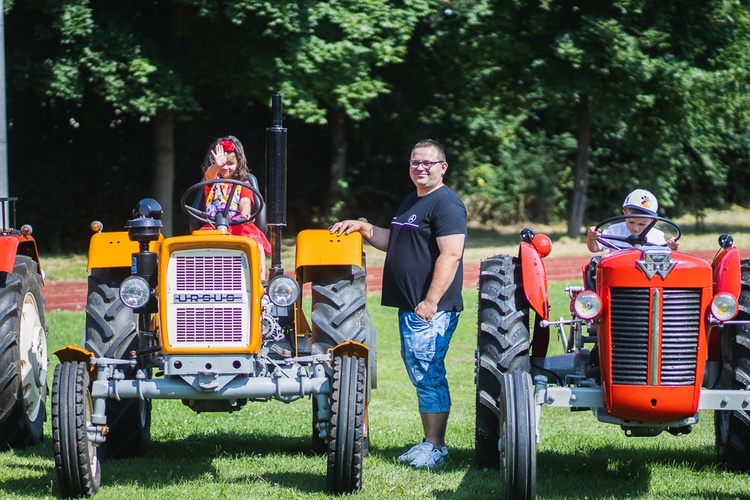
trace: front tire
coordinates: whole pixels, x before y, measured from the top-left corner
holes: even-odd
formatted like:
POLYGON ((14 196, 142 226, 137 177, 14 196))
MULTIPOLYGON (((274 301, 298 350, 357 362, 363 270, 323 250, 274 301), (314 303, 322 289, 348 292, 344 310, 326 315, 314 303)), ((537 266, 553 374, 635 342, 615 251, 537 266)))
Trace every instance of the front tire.
POLYGON ((47 373, 49 361, 47 355, 47 331, 44 314, 45 302, 41 294, 41 278, 37 271, 37 262, 26 256, 17 256, 12 274, 1 273, 0 282, 0 447, 26 448, 40 442, 43 437, 43 424, 46 419, 47 373))
POLYGON ((91 423, 93 405, 89 388, 89 378, 87 364, 79 362, 63 362, 55 367, 52 390, 52 434, 55 468, 59 486, 63 497, 91 496, 98 491, 101 479, 101 473, 97 447, 87 439, 87 430, 91 423))
MULTIPOLYGON (((718 462, 731 470, 746 472, 750 470, 750 412, 745 410, 727 411, 714 411, 715 445, 718 462)), ((721 333, 722 371, 719 384, 721 389, 742 390, 750 390, 750 325, 730 325, 725 327, 721 333)), ((744 260, 742 264, 742 287, 739 299, 740 309, 737 320, 750 321, 750 261, 744 260)))
POLYGON ((532 499, 536 497, 536 422, 533 395, 533 388, 530 374, 517 371, 504 373, 502 386, 500 428, 500 452, 502 463, 503 485, 506 499, 532 499))
POLYGON ((482 261, 480 267, 478 321, 478 334, 476 356, 476 416, 475 439, 475 462, 479 467, 496 468, 501 464, 498 446, 501 413, 500 402, 504 374, 513 371, 530 372, 529 350, 530 346, 529 319, 529 308, 524 295, 520 262, 518 258, 505 255, 499 255, 482 261))
MULTIPOLYGON (((123 359, 129 358, 130 352, 139 349, 136 315, 122 303, 119 297, 119 284, 129 273, 94 270, 88 279, 88 295, 86 313, 85 347, 100 357, 123 359)), ((102 454, 108 458, 134 457, 146 454, 150 441, 151 409, 152 405, 151 400, 133 399, 111 400, 107 402, 106 413, 109 430, 106 442, 102 447, 102 454)), ((125 368, 124 373, 126 379, 134 379, 137 371, 132 368, 125 368)))
POLYGON ((365 449, 366 401, 366 369, 364 359, 348 355, 344 355, 333 359, 333 372, 331 400, 331 414, 330 437, 328 445, 327 478, 327 492, 339 494, 358 492, 362 486, 362 468, 365 449))

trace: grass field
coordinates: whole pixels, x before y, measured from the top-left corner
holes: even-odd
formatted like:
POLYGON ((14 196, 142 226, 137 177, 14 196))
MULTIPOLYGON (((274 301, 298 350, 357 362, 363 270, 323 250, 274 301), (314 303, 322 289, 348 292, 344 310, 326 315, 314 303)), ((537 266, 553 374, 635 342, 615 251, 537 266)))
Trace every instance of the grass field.
MULTIPOLYGON (((151 450, 145 458, 107 461, 102 468, 102 486, 97 499, 324 498, 325 458, 310 452, 311 401, 304 400, 293 403, 252 403, 235 414, 195 414, 177 401, 154 401, 151 450)), ((540 498, 749 498, 750 480, 746 475, 724 472, 714 465, 712 414, 704 412, 692 435, 678 437, 664 434, 655 438, 627 438, 617 427, 598 423, 590 413, 543 408, 538 449, 538 494, 540 498)), ((364 486, 359 498, 499 498, 500 478, 498 471, 477 469, 473 464, 474 416, 474 352, 476 341, 476 291, 465 290, 466 307, 446 360, 453 399, 448 435, 451 456, 443 469, 434 472, 412 470, 396 462, 397 455, 421 438, 421 427, 416 407, 416 399, 400 359, 394 311, 380 306, 377 293, 367 299, 378 334, 378 383, 370 407, 372 448, 364 463, 364 486)), ((50 425, 47 421, 44 442, 28 450, 0 452, 0 498, 41 498, 59 496, 51 450, 50 425)), ((50 351, 69 343, 79 343, 84 321, 83 313, 57 311, 46 315, 50 332, 50 351)), ((553 310, 564 311, 563 284, 553 284, 553 310)))
MULTIPOLYGON (((229 499, 324 498, 326 458, 310 452, 311 403, 308 399, 292 403, 252 403, 236 414, 195 414, 177 401, 154 401, 151 450, 144 458, 104 462, 102 470, 102 486, 97 499, 225 498, 229 499)), ((724 471, 715 466, 712 412, 701 412, 701 420, 690 435, 675 437, 666 433, 654 438, 626 438, 617 426, 598 423, 590 413, 543 407, 537 458, 539 498, 569 499, 667 499, 750 498, 750 477, 724 471)), ((450 457, 445 467, 435 472, 413 470, 395 462, 398 455, 422 437, 414 392, 400 359, 394 310, 380 306, 377 293, 368 297, 368 308, 378 332, 378 385, 370 404, 371 450, 364 463, 364 485, 360 499, 402 498, 481 499, 501 497, 499 472, 474 467, 474 359, 477 307, 476 289, 464 291, 466 306, 447 357, 453 403, 448 432, 450 457)), ((44 442, 28 450, 0 452, 0 499, 33 499, 59 496, 51 451, 50 422, 46 422, 44 442)), ((710 230, 685 236, 682 248, 715 248, 718 233, 732 231, 738 247, 749 248, 747 219, 737 219, 734 213, 715 216, 705 221, 710 230)), ((84 313, 55 311, 47 313, 50 352, 67 344, 80 344, 84 313)), ((467 258, 477 259, 497 253, 515 252, 518 237, 516 229, 472 232, 467 258)), ((61 256, 49 260, 48 279, 85 279, 85 256, 61 256)), ((557 254, 580 254, 582 241, 568 241, 552 228, 540 229, 553 236, 557 254)), ((553 316, 564 314, 568 307, 563 291, 564 283, 551 284, 553 316)), ((50 373, 57 362, 53 356, 50 373)))

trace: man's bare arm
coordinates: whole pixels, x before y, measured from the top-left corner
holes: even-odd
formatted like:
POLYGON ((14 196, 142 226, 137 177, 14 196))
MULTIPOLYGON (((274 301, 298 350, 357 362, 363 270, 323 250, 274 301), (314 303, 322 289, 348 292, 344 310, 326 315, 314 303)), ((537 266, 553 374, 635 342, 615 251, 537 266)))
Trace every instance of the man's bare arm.
POLYGON ((432 279, 428 292, 424 301, 420 302, 417 306, 415 313, 421 318, 427 321, 431 320, 437 310, 438 304, 448 289, 455 278, 463 253, 465 239, 465 235, 461 234, 456 234, 436 238, 440 253, 436 261, 432 279))

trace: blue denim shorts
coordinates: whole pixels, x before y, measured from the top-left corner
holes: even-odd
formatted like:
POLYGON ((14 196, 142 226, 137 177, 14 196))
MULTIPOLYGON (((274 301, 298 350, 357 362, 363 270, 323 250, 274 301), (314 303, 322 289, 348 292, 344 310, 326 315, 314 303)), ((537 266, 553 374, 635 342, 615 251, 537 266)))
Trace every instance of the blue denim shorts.
POLYGON ((410 311, 399 311, 399 326, 401 342, 401 354, 408 374, 412 383, 416 388, 419 408, 420 413, 432 413, 449 412, 451 404, 450 393, 446 377, 445 360, 451 338, 457 326, 460 312, 454 311, 438 311, 428 323, 410 311))

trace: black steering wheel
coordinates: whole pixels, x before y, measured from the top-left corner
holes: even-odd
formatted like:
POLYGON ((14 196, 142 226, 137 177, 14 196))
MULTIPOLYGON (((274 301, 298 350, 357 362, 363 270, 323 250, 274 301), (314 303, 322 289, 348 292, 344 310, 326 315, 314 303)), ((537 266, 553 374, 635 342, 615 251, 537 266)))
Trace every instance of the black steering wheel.
POLYGON ((647 235, 657 222, 663 222, 672 227, 676 233, 673 240, 678 241, 681 236, 681 231, 679 227, 676 223, 669 219, 653 215, 639 214, 625 214, 612 217, 605 220, 596 225, 595 230, 599 231, 602 227, 607 226, 633 218, 642 218, 651 220, 641 233, 637 234, 631 234, 627 236, 621 236, 602 233, 597 239, 598 242, 607 247, 613 249, 619 249, 624 248, 610 242, 615 241, 626 243, 631 247, 644 246, 657 246, 666 247, 666 244, 658 245, 651 243, 647 241, 647 235))
POLYGON ((252 222, 261 211, 265 204, 261 193, 254 187, 248 183, 237 179, 218 179, 204 180, 191 186, 185 191, 180 201, 181 209, 187 214, 202 222, 207 223, 214 227, 222 225, 232 226, 252 222), (231 203, 227 203, 223 211, 214 217, 209 216, 205 211, 205 205, 199 208, 190 205, 187 201, 191 195, 200 189, 201 191, 206 186, 213 185, 220 183, 233 184, 232 190, 229 195, 229 201, 233 198, 236 190, 245 187, 253 192, 253 204, 250 216, 246 218, 240 216, 230 220, 228 217, 229 210, 231 203))

